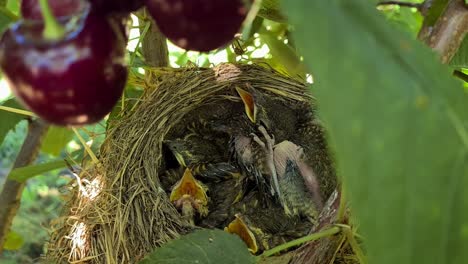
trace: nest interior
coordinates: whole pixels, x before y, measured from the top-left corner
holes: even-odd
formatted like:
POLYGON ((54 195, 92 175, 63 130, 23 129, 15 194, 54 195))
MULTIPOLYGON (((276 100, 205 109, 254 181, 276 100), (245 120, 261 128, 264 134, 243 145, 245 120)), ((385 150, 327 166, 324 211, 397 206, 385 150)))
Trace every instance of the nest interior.
MULTIPOLYGON (((294 134, 294 128, 283 115, 292 115, 287 111, 294 111, 305 106, 313 116, 313 98, 308 92, 305 84, 266 67, 257 65, 246 65, 222 64, 213 68, 147 69, 146 79, 135 80, 145 87, 145 94, 130 111, 112 123, 107 132, 106 139, 101 147, 98 164, 83 164, 78 183, 72 189, 71 197, 63 211, 62 216, 53 223, 46 258, 54 262, 132 263, 140 259, 153 249, 193 229, 181 216, 170 202, 166 191, 160 183, 170 163, 165 153, 164 140, 182 137, 189 132, 186 127, 201 120, 226 120, 227 124, 237 115, 244 115, 241 99, 236 95, 235 87, 239 86, 243 87, 247 83, 261 92, 278 98, 276 108, 275 119, 284 120, 285 134, 274 135, 280 140, 287 138, 290 133, 294 134)), ((325 196, 330 194, 336 185, 336 179, 329 163, 323 165, 331 176, 327 180, 320 183, 325 196)), ((224 138, 218 140, 225 142, 224 138)))

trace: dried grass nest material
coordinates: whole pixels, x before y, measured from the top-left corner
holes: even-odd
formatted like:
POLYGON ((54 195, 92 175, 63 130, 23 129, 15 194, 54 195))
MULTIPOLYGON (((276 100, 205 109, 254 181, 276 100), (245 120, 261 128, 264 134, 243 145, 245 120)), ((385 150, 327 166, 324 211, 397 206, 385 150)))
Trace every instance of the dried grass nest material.
POLYGON ((180 131, 190 118, 195 118, 208 112, 198 113, 197 109, 205 105, 218 105, 239 100, 232 92, 235 86, 248 82, 253 86, 266 92, 277 96, 292 104, 299 103, 309 104, 314 99, 308 94, 305 84, 283 75, 267 67, 256 65, 222 64, 213 68, 153 69, 147 69, 147 79, 136 79, 130 80, 145 87, 145 94, 132 110, 121 117, 110 126, 98 157, 101 164, 94 166, 83 166, 79 182, 72 189, 71 198, 66 205, 60 218, 53 222, 51 236, 48 246, 47 259, 55 263, 67 262, 78 263, 132 263, 141 258, 154 248, 189 231, 190 227, 182 221, 179 214, 169 201, 167 195, 160 187, 159 177, 164 170, 162 144, 163 140, 173 131, 180 131))

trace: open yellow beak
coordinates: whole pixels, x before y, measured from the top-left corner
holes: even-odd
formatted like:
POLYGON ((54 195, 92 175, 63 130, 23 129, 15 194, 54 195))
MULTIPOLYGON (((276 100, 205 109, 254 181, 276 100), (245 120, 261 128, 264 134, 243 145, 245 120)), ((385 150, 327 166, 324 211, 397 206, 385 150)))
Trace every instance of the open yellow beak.
POLYGON ((248 117, 252 122, 252 123, 256 123, 257 109, 254 98, 251 93, 248 92, 236 86, 236 90, 243 102, 245 107, 245 111, 248 117))

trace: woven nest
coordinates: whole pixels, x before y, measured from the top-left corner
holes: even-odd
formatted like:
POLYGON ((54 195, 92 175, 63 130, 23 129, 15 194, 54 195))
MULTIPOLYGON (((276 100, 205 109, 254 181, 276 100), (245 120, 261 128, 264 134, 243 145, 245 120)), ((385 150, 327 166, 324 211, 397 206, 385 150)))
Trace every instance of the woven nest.
POLYGON ((193 229, 181 217, 169 200, 167 194, 161 187, 160 177, 164 174, 165 168, 163 141, 169 137, 175 137, 184 132, 185 125, 203 116, 212 114, 212 111, 197 111, 205 105, 221 109, 220 105, 230 102, 240 103, 239 98, 235 96, 234 86, 248 83, 266 93, 276 96, 290 105, 303 104, 309 105, 314 99, 308 94, 304 84, 266 67, 255 65, 243 65, 223 64, 213 68, 157 69, 147 70, 146 79, 136 79, 130 81, 138 83, 145 88, 145 94, 129 112, 125 113, 109 127, 105 141, 98 156, 99 164, 83 164, 78 183, 72 189, 71 198, 67 204, 62 215, 52 226, 52 232, 48 248, 47 259, 56 263, 66 262, 81 263, 133 263, 157 247, 193 229))

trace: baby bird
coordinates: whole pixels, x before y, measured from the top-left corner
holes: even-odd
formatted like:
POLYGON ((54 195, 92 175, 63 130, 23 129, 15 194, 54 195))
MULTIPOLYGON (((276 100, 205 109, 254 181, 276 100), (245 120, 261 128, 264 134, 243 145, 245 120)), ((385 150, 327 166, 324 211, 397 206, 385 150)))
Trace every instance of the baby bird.
POLYGON ((187 168, 184 173, 183 177, 179 180, 172 189, 170 196, 170 200, 181 213, 182 217, 194 226, 194 219, 196 214, 202 217, 208 215, 208 197, 206 193, 207 189, 202 183, 195 179, 193 175, 191 170, 187 168))
MULTIPOLYGON (((328 198, 329 193, 325 192, 320 188, 325 184, 336 186, 336 177, 334 173, 322 130, 318 124, 313 124, 313 116, 312 109, 302 106, 294 110, 298 114, 305 114, 295 118, 290 114, 275 116, 269 113, 276 113, 279 109, 269 109, 275 104, 250 86, 248 91, 237 87, 238 93, 245 107, 245 114, 251 124, 249 130, 254 132, 247 135, 243 134, 234 136, 232 143, 232 149, 236 162, 244 173, 255 179, 261 190, 265 191, 269 190, 269 195, 276 197, 288 215, 295 216, 306 216, 313 222, 323 206, 323 200, 328 198), (275 143, 278 134, 281 140, 279 144, 275 143), (262 134, 262 140, 257 134, 262 134), (289 127, 293 127, 293 133, 289 127)), ((280 109, 285 112, 288 110, 280 109)))

